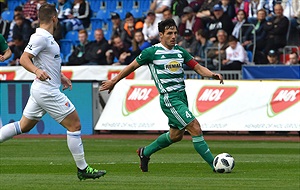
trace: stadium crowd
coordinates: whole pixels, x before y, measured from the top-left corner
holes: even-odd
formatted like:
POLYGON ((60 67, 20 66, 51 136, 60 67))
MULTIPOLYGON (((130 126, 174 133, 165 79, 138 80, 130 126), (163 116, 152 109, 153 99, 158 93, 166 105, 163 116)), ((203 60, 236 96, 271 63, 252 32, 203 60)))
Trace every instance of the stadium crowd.
MULTIPOLYGON (((51 0, 47 3, 55 3, 58 12, 59 26, 55 32, 54 37, 61 47, 61 55, 64 65, 127 65, 144 49, 159 42, 158 22, 168 18, 173 18, 178 26, 178 44, 185 48, 200 64, 205 65, 210 69, 233 70, 241 70, 242 64, 299 64, 300 39, 300 0, 155 0, 151 1, 141 0, 124 1, 110 0, 103 1, 98 0, 99 4, 89 0, 51 0), (109 9, 110 4, 115 7, 109 9)), ((17 1, 7 0, 6 3, 1 1, 1 8, 0 29, 13 54, 12 58, 7 61, 7 65, 19 65, 19 59, 30 38, 39 24, 37 18, 39 7, 47 0, 23 0, 17 1), (6 13, 11 13, 9 18, 6 13)))

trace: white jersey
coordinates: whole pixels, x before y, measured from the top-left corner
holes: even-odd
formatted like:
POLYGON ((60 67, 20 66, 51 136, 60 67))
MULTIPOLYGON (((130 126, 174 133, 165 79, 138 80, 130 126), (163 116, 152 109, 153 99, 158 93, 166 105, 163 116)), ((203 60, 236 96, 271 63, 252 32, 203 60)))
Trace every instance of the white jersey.
POLYGON ((57 43, 54 39, 52 35, 46 30, 41 28, 37 28, 35 34, 31 35, 30 40, 24 51, 33 55, 34 56, 33 61, 34 65, 44 71, 50 76, 51 80, 41 81, 36 78, 31 86, 34 88, 59 88, 61 84, 61 64, 60 49, 57 43))

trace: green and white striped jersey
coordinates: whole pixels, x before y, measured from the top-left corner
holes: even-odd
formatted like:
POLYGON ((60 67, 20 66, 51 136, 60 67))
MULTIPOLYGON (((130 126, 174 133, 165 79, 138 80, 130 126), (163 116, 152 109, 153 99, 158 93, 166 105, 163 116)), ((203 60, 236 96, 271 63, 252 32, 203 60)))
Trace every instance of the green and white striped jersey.
POLYGON ((140 55, 135 60, 141 65, 148 65, 152 76, 155 82, 157 88, 160 94, 164 94, 164 93, 176 91, 180 91, 185 89, 183 65, 192 59, 192 56, 183 48, 177 45, 176 45, 170 50, 166 48, 160 43, 159 43, 142 51, 140 55))

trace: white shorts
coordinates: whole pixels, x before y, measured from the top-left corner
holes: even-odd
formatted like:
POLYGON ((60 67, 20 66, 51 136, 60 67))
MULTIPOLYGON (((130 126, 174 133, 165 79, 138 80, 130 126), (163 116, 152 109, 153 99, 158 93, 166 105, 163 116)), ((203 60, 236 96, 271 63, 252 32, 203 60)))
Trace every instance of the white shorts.
POLYGON ((67 97, 66 95, 62 93, 59 89, 47 89, 41 88, 37 89, 35 88, 31 88, 30 95, 26 107, 24 108, 23 115, 27 118, 33 120, 40 120, 45 113, 47 113, 55 120, 59 123, 67 116, 72 113, 75 109, 74 105, 71 102, 67 97))

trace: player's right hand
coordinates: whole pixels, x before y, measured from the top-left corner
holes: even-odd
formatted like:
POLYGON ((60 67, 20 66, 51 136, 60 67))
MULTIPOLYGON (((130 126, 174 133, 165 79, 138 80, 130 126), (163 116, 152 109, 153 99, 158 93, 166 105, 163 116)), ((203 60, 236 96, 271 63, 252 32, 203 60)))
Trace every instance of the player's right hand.
POLYGON ((37 69, 35 73, 37 78, 42 81, 44 81, 48 79, 51 80, 50 76, 43 70, 41 69, 37 69))

